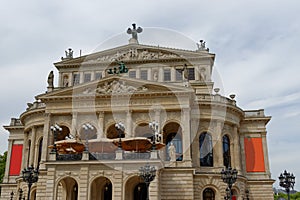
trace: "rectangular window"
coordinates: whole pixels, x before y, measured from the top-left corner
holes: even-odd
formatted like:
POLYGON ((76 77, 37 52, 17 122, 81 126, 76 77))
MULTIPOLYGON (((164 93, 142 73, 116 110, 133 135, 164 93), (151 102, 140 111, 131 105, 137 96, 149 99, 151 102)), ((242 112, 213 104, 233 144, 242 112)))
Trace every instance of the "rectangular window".
POLYGON ((102 73, 100 72, 96 72, 95 75, 95 80, 100 80, 102 77, 102 73))
POLYGON ((182 81, 183 80, 182 73, 182 69, 176 69, 176 81, 182 81))
POLYGON ((141 70, 140 73, 140 78, 144 80, 147 80, 148 78, 148 71, 146 70, 141 70))
POLYGON ((171 70, 169 69, 164 69, 164 81, 171 81, 171 70))
POLYGON ((90 73, 86 73, 85 75, 84 73, 84 83, 91 81, 91 74, 90 73))
POLYGON ((136 71, 129 71, 129 78, 136 78, 136 71))
POLYGON ((195 80, 195 73, 194 68, 188 68, 188 80, 195 80))
POLYGON ((80 81, 80 74, 73 74, 73 85, 78 85, 80 81))

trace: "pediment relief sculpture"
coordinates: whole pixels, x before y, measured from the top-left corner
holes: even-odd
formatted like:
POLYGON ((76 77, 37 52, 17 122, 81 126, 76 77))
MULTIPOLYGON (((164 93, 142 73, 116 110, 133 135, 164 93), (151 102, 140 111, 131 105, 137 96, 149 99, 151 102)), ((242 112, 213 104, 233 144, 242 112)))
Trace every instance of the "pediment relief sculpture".
POLYGON ((160 51, 154 52, 155 51, 150 51, 146 49, 130 49, 128 50, 123 51, 119 51, 116 53, 111 55, 107 55, 99 57, 100 58, 85 61, 84 63, 90 63, 107 62, 135 60, 145 60, 164 59, 176 58, 180 58, 180 56, 173 53, 168 53, 160 51))
POLYGON ((138 87, 136 87, 129 85, 124 81, 116 80, 115 80, 108 82, 103 82, 105 83, 96 87, 98 88, 95 89, 87 88, 81 93, 84 94, 122 94, 138 92, 148 91, 148 88, 144 86, 138 87))

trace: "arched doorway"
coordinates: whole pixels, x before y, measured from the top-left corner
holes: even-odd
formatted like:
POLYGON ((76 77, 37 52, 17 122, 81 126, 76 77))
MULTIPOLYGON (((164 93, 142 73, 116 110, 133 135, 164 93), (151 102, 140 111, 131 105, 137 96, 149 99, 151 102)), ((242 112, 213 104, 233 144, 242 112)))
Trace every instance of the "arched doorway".
POLYGON ((215 200, 215 194, 214 190, 210 188, 206 188, 203 192, 203 196, 202 194, 203 200, 215 200))
POLYGON ((170 160, 169 152, 169 148, 172 142, 175 147, 176 151, 176 161, 181 161, 183 160, 182 135, 182 130, 179 124, 174 122, 169 122, 171 123, 167 123, 163 128, 163 141, 166 146, 165 150, 166 152, 166 160, 170 160))
POLYGON ((112 184, 110 180, 108 178, 104 177, 98 177, 93 181, 91 185, 90 196, 92 200, 112 200, 112 184))
POLYGON ((147 188, 145 183, 140 183, 136 185, 134 189, 134 200, 145 200, 147 197, 147 188))
POLYGON ((142 179, 138 176, 134 176, 130 178, 126 181, 125 188, 125 194, 124 192, 125 198, 123 199, 130 200, 144 200, 146 199, 147 191, 146 185, 142 179))
POLYGON ((69 177, 63 178, 65 179, 60 180, 57 186, 56 197, 57 200, 77 200, 78 198, 78 186, 77 181, 73 178, 69 177))

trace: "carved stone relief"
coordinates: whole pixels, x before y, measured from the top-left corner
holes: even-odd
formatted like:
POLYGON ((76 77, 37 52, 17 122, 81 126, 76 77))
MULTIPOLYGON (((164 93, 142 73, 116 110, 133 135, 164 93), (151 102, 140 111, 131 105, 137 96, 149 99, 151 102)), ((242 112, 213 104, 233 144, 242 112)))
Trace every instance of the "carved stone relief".
POLYGON ((123 61, 136 59, 141 60, 150 60, 162 58, 166 59, 173 58, 177 58, 181 57, 173 53, 171 53, 159 51, 156 52, 147 50, 148 49, 138 49, 132 48, 134 49, 131 49, 123 51, 118 51, 117 53, 109 55, 105 55, 100 57, 96 59, 90 60, 85 61, 84 63, 91 63, 106 62, 123 61))

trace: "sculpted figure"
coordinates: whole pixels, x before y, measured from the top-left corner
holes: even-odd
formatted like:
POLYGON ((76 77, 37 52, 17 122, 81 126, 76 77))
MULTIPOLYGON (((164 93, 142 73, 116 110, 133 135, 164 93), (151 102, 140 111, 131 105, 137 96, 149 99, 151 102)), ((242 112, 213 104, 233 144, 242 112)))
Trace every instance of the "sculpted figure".
POLYGON ((176 149, 172 141, 170 145, 168 148, 169 153, 170 161, 176 161, 176 149))
POLYGON ((54 79, 54 75, 53 71, 51 71, 48 76, 48 81, 47 79, 48 85, 49 88, 53 88, 54 87, 53 84, 54 79))

